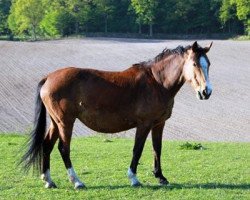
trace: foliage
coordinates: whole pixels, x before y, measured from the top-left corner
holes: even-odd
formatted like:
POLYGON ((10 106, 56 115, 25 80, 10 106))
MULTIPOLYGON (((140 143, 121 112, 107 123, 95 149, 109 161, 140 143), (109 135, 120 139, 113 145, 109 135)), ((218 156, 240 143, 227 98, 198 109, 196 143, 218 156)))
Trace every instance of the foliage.
POLYGON ((45 35, 54 36, 60 35, 60 32, 58 28, 59 21, 61 12, 58 10, 52 10, 54 11, 47 12, 44 17, 42 21, 41 22, 40 26, 43 31, 45 35))
POLYGON ((133 7, 135 11, 135 12, 138 16, 138 23, 149 24, 153 24, 155 19, 155 15, 156 9, 158 4, 157 1, 153 0, 131 0, 131 4, 133 7))
POLYGON ((8 34, 9 32, 8 27, 7 20, 9 13, 11 4, 11 0, 0 0, 0 35, 3 34, 8 34))
POLYGON ((222 5, 220 9, 220 18, 223 24, 226 25, 226 23, 227 23, 229 27, 229 31, 231 31, 231 26, 234 25, 235 27, 235 23, 240 23, 240 22, 244 24, 246 33, 249 34, 250 34, 250 1, 248 0, 223 0, 222 5))
POLYGON ((137 32, 139 27, 139 33, 148 33, 151 37, 153 33, 168 34, 199 34, 222 33, 249 34, 249 27, 250 21, 249 17, 250 9, 250 0, 183 0, 179 1, 171 0, 122 0, 118 1, 114 0, 11 0, 0 0, 0 34, 8 34, 9 28, 14 35, 32 35, 35 40, 37 35, 53 37, 58 36, 66 36, 74 34, 84 34, 88 32, 109 32, 132 33, 137 32))
POLYGON ((236 4, 237 16, 239 20, 243 21, 244 25, 245 25, 245 29, 247 34, 250 35, 250 1, 248 0, 232 0, 232 4, 236 4))
POLYGON ((37 35, 39 31, 40 22, 42 21, 45 12, 42 0, 15 0, 13 2, 8 20, 9 27, 14 34, 18 34, 27 33, 31 34, 35 40, 37 35))
POLYGON ((95 6, 96 4, 97 14, 98 12, 100 16, 103 20, 104 18, 104 26, 105 24, 104 32, 107 33, 108 31, 108 20, 112 18, 112 14, 114 10, 114 1, 110 0, 94 0, 95 6))
POLYGON ((159 186, 157 181, 152 174, 152 162, 153 158, 151 141, 147 141, 138 168, 138 177, 144 186, 139 188, 131 188, 129 181, 125 175, 132 157, 133 140, 129 139, 121 139, 107 137, 113 142, 106 142, 103 137, 95 137, 73 138, 71 145, 71 158, 75 169, 78 175, 86 185, 88 189, 81 191, 75 191, 72 184, 67 180, 67 173, 56 145, 51 156, 51 175, 58 187, 57 189, 45 189, 40 178, 31 174, 25 175, 16 165, 20 158, 20 151, 23 147, 26 137, 14 135, 4 135, 0 134, 0 161, 0 199, 110 199, 167 199, 209 199, 223 199, 227 200, 234 199, 249 199, 250 191, 250 177, 246 175, 250 173, 250 165, 249 161, 250 153, 250 143, 203 143, 209 148, 205 151, 184 151, 179 149, 180 142, 163 142, 162 161, 162 166, 163 172, 169 179, 171 185, 166 187, 159 186))
POLYGON ((161 14, 166 20, 162 19, 162 26, 164 31, 170 33, 174 32, 179 33, 199 33, 201 34, 215 32, 220 32, 220 26, 218 18, 218 11, 217 11, 220 6, 220 0, 203 1, 193 0, 173 1, 175 0, 165 0, 163 6, 162 12, 166 15, 161 14))
POLYGON ((131 0, 131 5, 133 8, 137 16, 137 20, 136 20, 139 25, 143 24, 150 25, 150 36, 152 36, 152 26, 155 22, 156 14, 158 5, 158 1, 154 0, 131 0))

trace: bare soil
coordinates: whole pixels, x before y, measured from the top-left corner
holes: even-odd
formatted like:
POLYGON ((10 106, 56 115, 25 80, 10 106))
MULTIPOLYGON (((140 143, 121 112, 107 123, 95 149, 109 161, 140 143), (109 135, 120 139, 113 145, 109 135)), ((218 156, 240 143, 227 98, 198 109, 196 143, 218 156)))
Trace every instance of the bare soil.
MULTIPOLYGON (((38 82, 42 77, 55 70, 67 66, 85 67, 106 70, 123 70, 135 63, 153 58, 166 47, 170 48, 174 48, 180 45, 186 46, 191 44, 195 41, 179 40, 144 40, 126 39, 88 38, 86 39, 68 39, 52 41, 32 42, 14 42, 0 41, 0 132, 14 132, 27 133, 32 127, 34 108, 35 91, 38 82)), ((249 84, 250 76, 250 41, 229 41, 215 40, 213 46, 208 54, 211 63, 210 74, 211 83, 213 84, 213 93, 211 97, 208 101, 200 101, 196 99, 195 94, 190 86, 186 84, 177 95, 175 101, 175 105, 172 117, 167 122, 164 131, 164 138, 174 140, 222 141, 250 142, 250 88, 249 84)), ((96 133, 89 129, 81 123, 77 121, 74 130, 74 135, 91 135, 96 133)), ((133 129, 120 134, 115 134, 115 136, 133 136, 135 130, 133 129)), ((210 41, 198 41, 202 45, 209 44, 210 41)))

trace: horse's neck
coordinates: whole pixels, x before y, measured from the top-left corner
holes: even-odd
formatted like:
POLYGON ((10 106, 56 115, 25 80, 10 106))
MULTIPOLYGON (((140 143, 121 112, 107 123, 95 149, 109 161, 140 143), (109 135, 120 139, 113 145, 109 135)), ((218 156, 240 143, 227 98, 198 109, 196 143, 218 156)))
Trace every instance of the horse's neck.
POLYGON ((164 59, 153 64, 151 68, 152 70, 153 75, 156 81, 163 86, 166 90, 168 92, 174 97, 179 90, 181 88, 185 81, 184 82, 183 72, 182 74, 184 63, 185 61, 183 57, 179 55, 171 55, 164 59))

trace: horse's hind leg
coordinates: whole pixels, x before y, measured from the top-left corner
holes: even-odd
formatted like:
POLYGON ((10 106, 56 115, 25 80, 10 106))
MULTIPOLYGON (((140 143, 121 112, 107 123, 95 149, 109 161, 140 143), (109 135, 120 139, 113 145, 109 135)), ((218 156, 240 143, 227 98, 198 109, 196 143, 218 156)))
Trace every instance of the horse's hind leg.
POLYGON ((163 176, 161 166, 161 156, 162 142, 162 138, 163 130, 165 123, 163 123, 158 125, 152 129, 152 141, 154 153, 154 169, 153 174, 154 172, 155 177, 159 179, 159 183, 163 185, 167 185, 169 183, 165 177, 163 176))
POLYGON ((137 166, 143 150, 146 139, 150 130, 150 128, 146 127, 137 127, 136 132, 135 141, 133 151, 133 157, 131 162, 130 167, 128 170, 128 178, 130 179, 132 187, 133 186, 140 186, 141 184, 138 180, 136 176, 137 166))
POLYGON ((45 183, 45 187, 48 188, 56 188, 56 186, 54 182, 52 180, 50 174, 50 155, 53 149, 54 145, 58 138, 58 128, 52 118, 51 119, 51 123, 46 136, 43 143, 43 151, 42 168, 42 173, 41 177, 42 179, 45 183))
POLYGON ((77 189, 84 188, 85 186, 80 180, 77 176, 72 165, 70 157, 70 145, 72 133, 73 125, 73 123, 68 123, 66 124, 60 124, 59 127, 59 132, 60 132, 58 148, 62 157, 63 160, 68 173, 69 179, 74 185, 75 189, 77 189))

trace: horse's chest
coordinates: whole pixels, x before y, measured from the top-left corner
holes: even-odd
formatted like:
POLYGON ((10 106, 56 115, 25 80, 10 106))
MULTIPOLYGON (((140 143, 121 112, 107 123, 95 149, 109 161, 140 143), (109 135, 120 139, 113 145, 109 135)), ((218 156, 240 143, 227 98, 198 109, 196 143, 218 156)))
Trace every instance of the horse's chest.
POLYGON ((166 99, 164 102, 164 99, 159 98, 150 101, 146 101, 142 104, 138 105, 137 108, 138 109, 137 113, 139 117, 142 117, 142 121, 164 121, 171 117, 173 107, 174 103, 174 100, 172 99, 166 101, 166 99))

